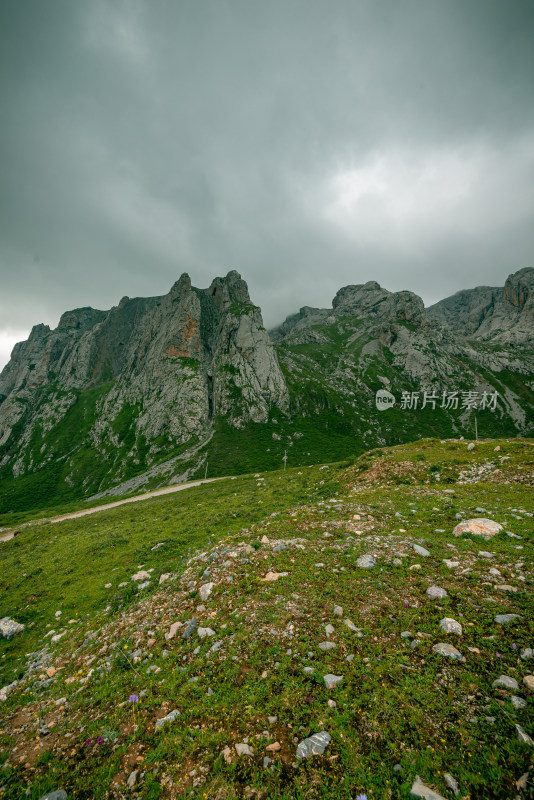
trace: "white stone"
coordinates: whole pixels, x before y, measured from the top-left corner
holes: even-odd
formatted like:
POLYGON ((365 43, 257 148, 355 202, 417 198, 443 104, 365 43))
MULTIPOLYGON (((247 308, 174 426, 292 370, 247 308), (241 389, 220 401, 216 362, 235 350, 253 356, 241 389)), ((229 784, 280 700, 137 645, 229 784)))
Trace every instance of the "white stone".
POLYGON ((373 559, 372 555, 368 554, 364 554, 357 559, 356 565, 361 568, 373 568, 376 564, 375 560, 373 559))
POLYGON ((327 689, 333 689, 340 685, 343 680, 343 676, 337 676, 333 674, 326 674, 323 678, 325 685, 327 689))
POLYGON ((202 601, 206 601, 209 597, 211 593, 214 586, 214 582, 208 582, 200 587, 199 594, 202 601))
POLYGON ((417 774, 415 780, 411 788, 411 795, 415 797, 421 798, 424 800, 445 800, 442 795, 439 794, 422 783, 420 778, 417 774))
POLYGON ((521 726, 522 725, 516 724, 515 726, 518 733, 518 737, 521 742, 529 745, 534 747, 534 742, 521 726))
POLYGON ((427 596, 432 599, 440 599, 444 598, 448 596, 446 590, 438 586, 430 586, 426 591, 427 596))
POLYGON ((440 622, 440 627, 444 632, 449 633, 453 633, 457 634, 461 636, 463 632, 462 625, 458 622, 452 618, 445 617, 440 622))
POLYGON ((24 631, 26 626, 13 620, 8 617, 3 617, 5 618, 0 619, 0 636, 4 638, 10 639, 15 635, 24 631))

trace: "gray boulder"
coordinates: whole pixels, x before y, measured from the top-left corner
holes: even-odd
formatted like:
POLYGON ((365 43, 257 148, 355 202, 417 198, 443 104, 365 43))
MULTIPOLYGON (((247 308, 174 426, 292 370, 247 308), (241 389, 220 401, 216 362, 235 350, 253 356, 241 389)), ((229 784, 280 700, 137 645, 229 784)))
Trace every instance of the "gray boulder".
POLYGON ((309 758, 314 755, 320 754, 322 755, 331 740, 331 735, 324 731, 314 734, 300 742, 297 747, 296 756, 298 759, 305 758, 309 758))
POLYGON ((449 644, 445 643, 439 643, 434 645, 432 649, 437 654, 457 660, 462 661, 463 659, 462 655, 456 648, 449 644))
POLYGON ((26 626, 17 622, 7 617, 3 617, 5 618, 0 619, 0 636, 4 638, 10 639, 15 635, 24 631, 26 626))

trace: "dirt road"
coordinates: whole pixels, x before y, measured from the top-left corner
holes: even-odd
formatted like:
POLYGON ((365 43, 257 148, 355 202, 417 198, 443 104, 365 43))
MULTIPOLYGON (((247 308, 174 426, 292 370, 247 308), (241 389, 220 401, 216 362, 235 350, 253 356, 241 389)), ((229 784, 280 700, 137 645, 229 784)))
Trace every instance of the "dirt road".
POLYGON ((0 535, 0 543, 10 540, 20 533, 22 528, 39 524, 50 523, 55 523, 88 515, 114 508, 126 504, 140 501, 163 495, 169 494, 204 484, 225 479, 223 478, 213 478, 188 482, 167 487, 109 503, 73 512, 55 517, 26 522, 17 527, 16 531, 13 530, 5 532, 0 535))

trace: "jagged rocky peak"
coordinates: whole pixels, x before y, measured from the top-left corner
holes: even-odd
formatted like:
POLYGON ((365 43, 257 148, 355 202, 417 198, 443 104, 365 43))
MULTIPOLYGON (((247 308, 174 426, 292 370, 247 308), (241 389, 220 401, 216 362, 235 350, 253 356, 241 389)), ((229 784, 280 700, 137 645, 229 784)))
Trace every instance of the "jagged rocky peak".
MULTIPOLYGON (((52 442, 54 431, 85 391, 98 389, 91 397, 92 425, 78 444, 95 449, 120 479, 130 459, 159 457, 192 440, 209 441, 215 417, 224 417, 233 427, 242 428, 250 421, 267 422, 271 406, 283 413, 289 404, 288 390, 273 347, 263 325, 260 309, 251 302, 246 282, 233 269, 224 277, 215 278, 207 290, 193 287, 188 273, 183 273, 164 297, 124 298, 107 312, 85 307, 64 313, 54 331, 43 325, 35 326, 28 340, 15 346, 11 360, 0 375, 0 463, 15 477, 42 466, 52 454, 32 446, 38 433, 47 432, 52 442), (121 452, 121 430, 128 425, 129 453, 121 452)), ((76 483, 74 474, 67 477, 76 483)))
POLYGON ((504 299, 511 303, 516 308, 521 309, 530 301, 534 300, 534 268, 525 268, 507 277, 504 288, 504 299))
POLYGON ((208 295, 213 297, 220 308, 232 303, 250 303, 250 298, 247 284, 236 270, 230 270, 225 278, 215 278, 207 291, 208 295))
POLYGON ((57 328, 58 330, 67 329, 74 329, 82 331, 90 330, 96 324, 104 319, 108 312, 94 309, 90 307, 84 307, 65 312, 60 319, 57 328))
POLYGON ((391 292, 383 288, 375 281, 369 281, 361 285, 351 285, 341 288, 336 295, 332 303, 334 311, 337 315, 349 315, 359 317, 379 317, 384 321, 393 322, 400 319, 412 324, 419 325, 425 320, 424 303, 418 295, 410 291, 391 292))
POLYGON ((534 345, 534 268, 524 268, 508 276, 504 287, 491 287, 483 286, 461 291, 435 304, 427 309, 428 316, 446 326, 458 334, 478 339, 489 340, 502 345, 515 345, 531 347, 534 345))

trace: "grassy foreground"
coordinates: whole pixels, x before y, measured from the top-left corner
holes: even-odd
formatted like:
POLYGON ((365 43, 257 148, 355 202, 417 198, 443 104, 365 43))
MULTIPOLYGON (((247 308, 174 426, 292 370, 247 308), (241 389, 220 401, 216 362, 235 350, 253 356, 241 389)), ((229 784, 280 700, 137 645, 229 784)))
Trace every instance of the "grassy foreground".
POLYGON ((534 696, 524 678, 534 673, 534 660, 525 659, 526 648, 534 648, 532 572, 534 442, 522 440, 483 442, 468 452, 466 442, 425 441, 367 453, 352 464, 318 466, 230 479, 75 520, 27 528, 0 549, 0 613, 26 625, 26 630, 8 641, 0 638, 0 688, 17 681, 0 706, 0 798, 38 799, 47 791, 63 787, 70 798, 355 798, 408 798, 416 776, 444 797, 453 797, 445 774, 457 781, 459 797, 473 799, 528 797, 534 778, 534 746, 522 740, 516 725, 534 739, 534 696), (489 541, 470 535, 452 536, 457 516, 494 518, 505 529, 489 541), (323 754, 300 760, 296 755, 299 741, 324 730, 331 738, 323 754), (459 649, 462 661, 440 655, 431 648, 441 641, 459 649), (444 616, 462 624, 462 635, 439 629, 444 616), (425 592, 430 585, 446 589, 447 597, 432 600, 425 592), (518 682, 514 689, 492 684, 502 674, 518 682), (141 569, 150 574, 146 588, 130 578, 141 569), (508 624, 498 624, 494 616, 509 613, 520 615, 508 624), (326 689, 325 675, 342 677, 336 689, 326 689), (372 554, 375 567, 359 567, 356 559, 372 554), (173 710, 180 713, 156 730, 156 722, 173 710), (198 624, 187 639, 182 635, 193 616, 198 624), (199 588, 213 582, 210 596, 202 601, 199 588), (412 545, 423 546, 430 555, 417 554, 412 545))

